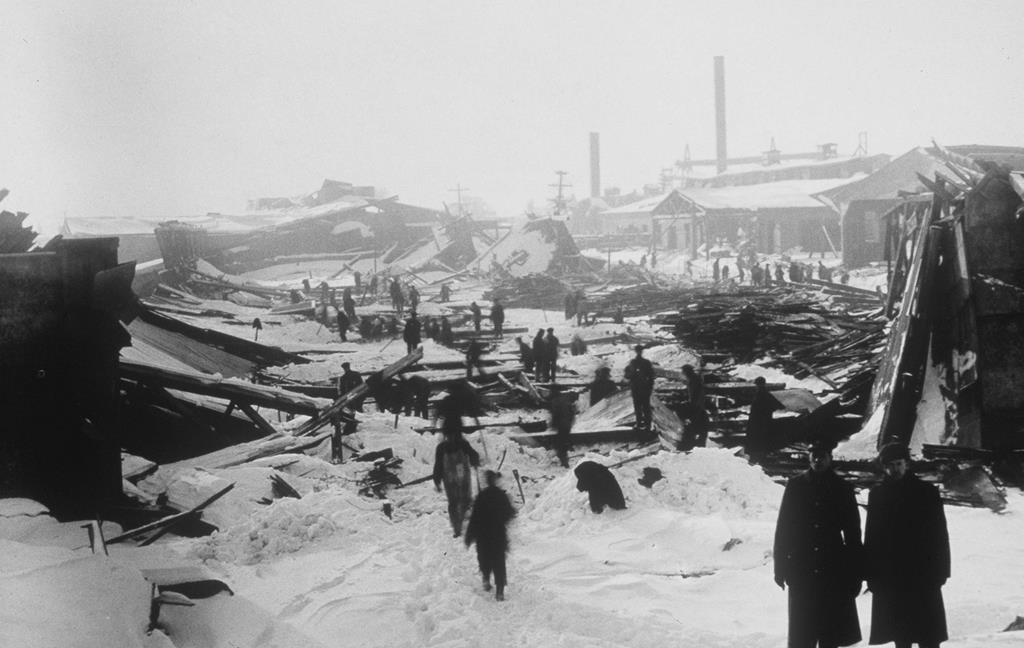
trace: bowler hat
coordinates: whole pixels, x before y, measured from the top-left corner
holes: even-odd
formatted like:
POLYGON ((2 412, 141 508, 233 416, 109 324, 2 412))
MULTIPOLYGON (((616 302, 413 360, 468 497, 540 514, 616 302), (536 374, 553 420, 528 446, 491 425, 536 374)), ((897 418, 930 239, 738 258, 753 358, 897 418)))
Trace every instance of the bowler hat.
POLYGON ((815 454, 820 453, 830 453, 835 449, 836 445, 834 441, 824 438, 815 438, 810 445, 810 452, 815 454))
POLYGON ((910 458, 909 448, 904 444, 899 442, 890 442, 883 446, 879 453, 879 461, 883 464, 902 459, 909 460, 910 458))

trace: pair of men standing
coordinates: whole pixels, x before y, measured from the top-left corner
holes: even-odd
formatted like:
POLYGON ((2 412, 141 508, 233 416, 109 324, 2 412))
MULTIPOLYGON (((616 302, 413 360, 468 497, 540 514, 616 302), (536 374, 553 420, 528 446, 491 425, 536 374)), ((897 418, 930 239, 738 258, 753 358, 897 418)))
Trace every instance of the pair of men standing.
POLYGON ((535 377, 540 382, 555 382, 560 341, 554 334, 554 328, 548 328, 546 337, 543 329, 538 329, 537 333, 533 340, 532 346, 535 368, 535 377))
POLYGON ((908 648, 915 642, 924 648, 937 647, 947 636, 941 588, 950 574, 949 539, 942 505, 937 489, 909 472, 909 454, 905 445, 885 445, 879 456, 886 479, 870 491, 864 544, 861 540, 860 518, 852 486, 831 470, 833 444, 822 439, 812 444, 809 454, 810 469, 790 480, 785 489, 777 523, 774 548, 775 581, 781 588, 789 587, 789 648, 831 648, 854 644, 862 639, 855 601, 864 579, 873 593, 870 644, 895 643, 898 648, 908 648))

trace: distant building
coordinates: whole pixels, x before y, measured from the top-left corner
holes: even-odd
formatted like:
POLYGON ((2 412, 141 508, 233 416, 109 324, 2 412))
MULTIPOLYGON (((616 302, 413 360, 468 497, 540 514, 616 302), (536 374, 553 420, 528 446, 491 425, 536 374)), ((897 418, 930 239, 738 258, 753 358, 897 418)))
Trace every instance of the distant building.
MULTIPOLYGON (((926 189, 919 177, 933 178, 937 172, 952 176, 939 151, 931 148, 917 147, 898 157, 863 179, 817 193, 815 197, 835 210, 840 215, 843 262, 846 267, 857 267, 885 259, 884 224, 881 219, 888 211, 901 203, 904 197, 922 192, 926 189)), ((945 149, 950 154, 963 156, 982 163, 997 163, 1012 169, 1024 168, 1024 149, 1012 147, 995 147, 972 145, 949 147, 945 149)))

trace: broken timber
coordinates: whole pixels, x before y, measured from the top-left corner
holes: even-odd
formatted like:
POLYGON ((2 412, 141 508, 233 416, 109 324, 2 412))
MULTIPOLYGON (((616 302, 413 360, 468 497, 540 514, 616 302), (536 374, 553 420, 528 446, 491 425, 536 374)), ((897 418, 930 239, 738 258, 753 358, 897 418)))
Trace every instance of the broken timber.
POLYGON ((294 436, 298 437, 309 435, 331 422, 335 417, 339 416, 350 403, 369 394, 371 389, 370 385, 375 383, 382 384, 398 374, 421 359, 423 354, 422 348, 417 348, 411 353, 402 358, 380 371, 374 373, 362 384, 338 398, 330 406, 296 429, 294 436))
POLYGON ((326 401, 281 389, 248 383, 237 379, 222 379, 197 372, 188 372, 155 366, 122 359, 120 363, 121 378, 149 385, 223 398, 235 402, 240 406, 244 403, 257 405, 289 413, 315 416, 326 401))

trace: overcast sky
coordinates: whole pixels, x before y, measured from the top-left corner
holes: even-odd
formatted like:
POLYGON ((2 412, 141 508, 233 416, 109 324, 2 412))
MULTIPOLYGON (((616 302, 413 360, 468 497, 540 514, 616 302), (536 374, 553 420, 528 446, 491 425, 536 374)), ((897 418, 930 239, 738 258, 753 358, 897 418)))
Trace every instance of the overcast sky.
POLYGON ((694 157, 714 157, 713 55, 726 56, 729 154, 750 155, 766 149, 772 136, 783 152, 811 150, 820 142, 838 141, 841 153, 853 153, 860 130, 869 133, 869 152, 898 153, 927 142, 1024 145, 1024 38, 1024 3, 1018 0, 878 2, 583 1, 423 2, 100 1, 50 2, 0 0, 3 52, 0 59, 0 184, 13 192, 2 204, 54 223, 67 216, 165 216, 242 211, 250 197, 301 194, 317 189, 325 177, 385 187, 408 202, 440 208, 458 182, 508 216, 521 213, 530 199, 542 206, 558 168, 567 171, 577 197, 589 195, 588 132, 601 133, 603 184, 628 190, 656 180, 661 169, 682 158, 687 142, 694 157))

